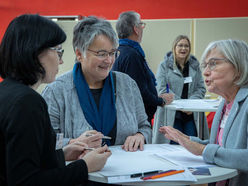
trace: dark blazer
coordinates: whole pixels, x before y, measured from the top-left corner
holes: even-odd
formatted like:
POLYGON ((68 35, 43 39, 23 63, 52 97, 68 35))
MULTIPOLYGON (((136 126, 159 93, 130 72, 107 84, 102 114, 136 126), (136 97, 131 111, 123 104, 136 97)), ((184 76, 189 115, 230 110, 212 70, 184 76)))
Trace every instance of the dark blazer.
POLYGON ((65 165, 64 155, 62 150, 55 150, 56 140, 56 136, 51 126, 46 103, 42 97, 39 94, 29 87, 11 79, 6 78, 0 85, 0 157, 0 181, 1 181, 0 185, 37 185, 76 185, 87 181, 88 175, 87 166, 83 160, 76 161, 66 166, 65 165))
POLYGON ((124 45, 120 45, 118 49, 119 49, 120 53, 119 57, 116 59, 112 69, 114 71, 119 71, 128 74, 131 78, 135 80, 140 90, 143 100, 146 112, 148 116, 148 121, 151 122, 151 120, 156 111, 157 107, 163 104, 163 102, 162 98, 158 97, 157 91, 152 79, 152 78, 145 64, 146 63, 147 63, 145 59, 137 50, 130 46, 124 45))

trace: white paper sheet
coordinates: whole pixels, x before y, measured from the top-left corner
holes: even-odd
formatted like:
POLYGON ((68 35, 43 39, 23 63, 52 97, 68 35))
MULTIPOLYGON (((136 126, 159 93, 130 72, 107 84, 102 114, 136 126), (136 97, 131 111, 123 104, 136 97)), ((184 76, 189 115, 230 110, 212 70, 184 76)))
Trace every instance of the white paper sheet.
POLYGON ((167 107, 175 107, 177 109, 197 110, 216 110, 218 107, 220 103, 220 102, 217 98, 216 100, 200 99, 181 99, 179 100, 175 100, 167 107))
POLYGON ((206 167, 212 166, 216 166, 214 165, 205 163, 202 156, 197 156, 191 153, 185 149, 184 148, 180 148, 180 149, 173 151, 169 151, 162 153, 157 153, 155 154, 156 156, 166 160, 170 161, 175 164, 179 166, 189 167, 193 167, 208 166, 206 167))
POLYGON ((144 151, 130 152, 126 152, 122 150, 120 146, 116 146, 110 147, 112 154, 108 159, 104 167, 101 171, 97 171, 102 175, 108 177, 108 183, 134 182, 144 181, 139 178, 130 178, 131 173, 132 174, 151 171, 158 170, 162 170, 164 171, 172 169, 180 170, 185 169, 185 172, 174 175, 161 178, 153 180, 148 181, 189 181, 193 182, 197 180, 189 171, 181 166, 177 166, 167 161, 164 161, 154 155, 154 153, 162 153, 167 152, 169 148, 171 152, 182 148, 181 147, 165 144, 161 145, 157 145, 153 144, 154 145, 145 145, 144 151))

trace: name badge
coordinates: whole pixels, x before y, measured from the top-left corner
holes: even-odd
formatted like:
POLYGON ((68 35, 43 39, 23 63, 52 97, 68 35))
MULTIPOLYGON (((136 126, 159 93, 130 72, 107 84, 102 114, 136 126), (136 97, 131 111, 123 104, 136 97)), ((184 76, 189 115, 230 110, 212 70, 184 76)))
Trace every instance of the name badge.
POLYGON ((184 84, 187 83, 191 83, 192 81, 192 77, 185 77, 184 80, 184 84))

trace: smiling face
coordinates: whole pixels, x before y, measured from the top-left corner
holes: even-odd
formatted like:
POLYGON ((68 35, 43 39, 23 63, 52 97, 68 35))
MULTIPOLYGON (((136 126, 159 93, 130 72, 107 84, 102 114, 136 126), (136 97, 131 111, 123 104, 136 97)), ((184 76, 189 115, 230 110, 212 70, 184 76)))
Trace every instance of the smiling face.
MULTIPOLYGON (((63 63, 63 60, 59 58, 57 51, 53 49, 49 49, 49 48, 45 50, 38 56, 38 58, 41 64, 45 70, 45 77, 41 80, 43 84, 44 83, 50 83, 54 81, 56 76, 58 72, 58 65, 63 63)), ((57 46, 53 48, 61 49, 61 46, 57 46)))
POLYGON ((184 63, 189 54, 190 50, 190 45, 187 39, 182 39, 176 44, 175 49, 175 56, 177 61, 179 62, 183 61, 184 63))
POLYGON ((81 63, 82 70, 87 82, 90 85, 93 81, 93 83, 98 82, 103 82, 104 79, 108 76, 113 64, 115 59, 114 56, 110 56, 102 57, 97 55, 97 52, 103 51, 108 52, 112 52, 116 50, 112 42, 106 36, 102 35, 97 35, 94 40, 86 52, 86 57, 83 56, 81 52, 77 51, 76 56, 77 54, 77 58, 81 63))
POLYGON ((237 87, 234 83, 236 77, 237 77, 235 68, 234 67, 224 56, 224 55, 215 48, 210 51, 206 57, 205 62, 207 65, 210 63, 209 62, 214 60, 215 59, 216 66, 211 70, 210 71, 209 66, 206 67, 203 71, 203 75, 205 76, 205 83, 208 90, 208 91, 222 96, 223 97, 227 97, 235 92, 236 92, 237 87))

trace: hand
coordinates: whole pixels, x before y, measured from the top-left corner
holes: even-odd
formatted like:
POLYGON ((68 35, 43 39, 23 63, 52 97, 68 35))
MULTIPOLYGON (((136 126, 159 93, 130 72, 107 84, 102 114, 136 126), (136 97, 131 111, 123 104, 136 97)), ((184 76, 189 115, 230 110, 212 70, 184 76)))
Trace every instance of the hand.
POLYGON ((170 93, 163 93, 165 94, 161 94, 158 96, 165 100, 167 106, 169 104, 173 101, 174 97, 174 94, 170 93))
POLYGON ((102 169, 104 166, 108 158, 112 153, 111 152, 108 148, 106 144, 105 146, 98 148, 86 154, 83 158, 86 163, 88 168, 88 172, 94 172, 102 169))
POLYGON ((178 130, 170 126, 164 126, 159 128, 159 132, 163 133, 166 138, 170 140, 172 140, 178 143, 179 143, 178 140, 178 138, 182 137, 190 139, 188 138, 190 137, 184 134, 178 130))
POLYGON ((126 151, 132 151, 130 152, 137 151, 138 149, 143 150, 144 150, 144 145, 145 139, 143 135, 144 134, 138 133, 137 133, 133 136, 128 136, 126 140, 125 141, 124 145, 122 145, 122 149, 124 149, 126 151))
POLYGON ((69 144, 75 142, 75 141, 79 141, 87 144, 89 146, 87 147, 96 148, 101 147, 103 134, 99 132, 98 132, 95 130, 91 130, 87 131, 82 134, 77 138, 75 139, 71 139, 69 143, 69 144), (91 136, 86 136, 89 135, 91 136))
POLYGON ((190 111, 181 111, 183 112, 187 114, 187 115, 191 115, 193 113, 190 111))
POLYGON ((85 155, 86 153, 85 148, 88 147, 87 144, 83 143, 79 141, 77 141, 75 142, 67 145, 63 148, 64 156, 66 161, 71 161, 76 160, 85 155))
POLYGON ((165 135, 165 137, 178 143, 192 153, 196 155, 202 155, 202 153, 205 147, 206 146, 192 141, 191 141, 189 137, 178 130, 173 128, 174 127, 166 126, 162 126, 164 127, 160 127, 159 131, 165 135))

